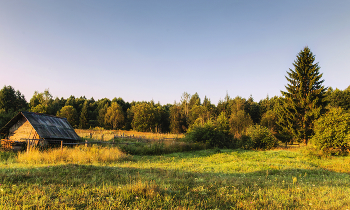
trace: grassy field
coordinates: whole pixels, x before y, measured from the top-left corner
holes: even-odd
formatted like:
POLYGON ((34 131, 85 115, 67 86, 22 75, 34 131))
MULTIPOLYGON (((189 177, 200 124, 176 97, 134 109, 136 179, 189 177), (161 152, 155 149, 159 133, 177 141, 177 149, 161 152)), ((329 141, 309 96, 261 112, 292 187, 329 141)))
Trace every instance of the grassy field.
POLYGON ((78 148, 44 152, 40 153, 14 155, 9 153, 0 153, 0 209, 350 209, 350 157, 337 157, 319 158, 305 154, 305 148, 284 150, 258 151, 232 150, 221 150, 215 149, 178 153, 156 156, 133 156, 123 154, 115 148, 94 147, 90 149, 79 147, 78 148), (100 157, 103 152, 109 154, 100 157), (55 155, 55 159, 49 157, 55 155))
POLYGON ((144 139, 157 140, 167 138, 181 138, 185 135, 181 134, 165 134, 161 133, 141 132, 134 131, 118 130, 114 130, 94 129, 89 130, 85 129, 75 129, 76 132, 80 137, 85 138, 90 138, 97 140, 102 140, 107 141, 112 139, 116 137, 123 137, 121 136, 128 137, 140 138, 144 139))

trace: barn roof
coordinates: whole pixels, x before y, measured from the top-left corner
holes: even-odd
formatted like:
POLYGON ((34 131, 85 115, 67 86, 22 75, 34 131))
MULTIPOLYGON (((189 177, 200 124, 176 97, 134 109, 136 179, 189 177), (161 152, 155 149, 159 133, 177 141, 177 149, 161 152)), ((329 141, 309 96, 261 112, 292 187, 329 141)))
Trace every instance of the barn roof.
POLYGON ((26 118, 41 138, 46 139, 59 139, 76 140, 80 140, 80 137, 76 133, 73 128, 69 123, 66 118, 64 118, 43 114, 23 111, 20 112, 13 118, 0 130, 0 134, 8 134, 10 128, 22 118, 26 118))

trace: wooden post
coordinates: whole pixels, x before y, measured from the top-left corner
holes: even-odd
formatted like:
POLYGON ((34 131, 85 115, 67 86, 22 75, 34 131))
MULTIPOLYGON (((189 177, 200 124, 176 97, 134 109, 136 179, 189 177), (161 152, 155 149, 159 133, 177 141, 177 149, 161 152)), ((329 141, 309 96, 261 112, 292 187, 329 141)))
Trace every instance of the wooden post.
POLYGON ((87 140, 85 140, 85 147, 89 146, 88 145, 87 140))
POLYGON ((63 150, 63 141, 61 141, 61 153, 63 150))
POLYGON ((29 152, 29 140, 27 140, 27 155, 29 152))

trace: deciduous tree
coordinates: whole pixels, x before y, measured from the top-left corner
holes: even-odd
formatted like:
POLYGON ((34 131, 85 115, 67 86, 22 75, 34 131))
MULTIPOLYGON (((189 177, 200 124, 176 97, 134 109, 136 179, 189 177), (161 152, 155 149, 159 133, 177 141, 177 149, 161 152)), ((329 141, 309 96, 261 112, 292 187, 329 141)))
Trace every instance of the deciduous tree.
POLYGON ((110 125, 112 129, 119 129, 123 128, 125 116, 124 118, 124 113, 121 106, 116 102, 112 102, 110 107, 108 107, 105 116, 105 123, 106 125, 110 125))
POLYGON ((66 105, 68 106, 64 106, 57 114, 57 116, 61 117, 66 118, 69 123, 74 127, 78 126, 77 125, 77 115, 78 117, 76 109, 72 106, 70 105, 66 105))

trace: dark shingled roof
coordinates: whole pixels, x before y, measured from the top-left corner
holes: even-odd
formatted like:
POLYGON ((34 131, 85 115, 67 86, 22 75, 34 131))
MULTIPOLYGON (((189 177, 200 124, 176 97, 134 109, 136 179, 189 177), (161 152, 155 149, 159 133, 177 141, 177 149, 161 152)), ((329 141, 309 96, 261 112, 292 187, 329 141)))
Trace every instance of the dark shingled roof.
POLYGON ((76 140, 79 141, 80 137, 76 133, 73 128, 69 123, 66 118, 63 118, 49 115, 30 112, 23 111, 20 112, 12 119, 0 130, 0 134, 8 134, 9 130, 17 121, 23 117, 26 118, 36 131, 41 138, 49 140, 50 139, 76 140))

